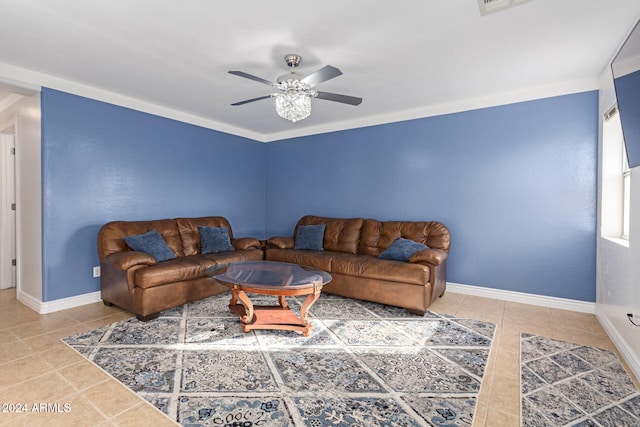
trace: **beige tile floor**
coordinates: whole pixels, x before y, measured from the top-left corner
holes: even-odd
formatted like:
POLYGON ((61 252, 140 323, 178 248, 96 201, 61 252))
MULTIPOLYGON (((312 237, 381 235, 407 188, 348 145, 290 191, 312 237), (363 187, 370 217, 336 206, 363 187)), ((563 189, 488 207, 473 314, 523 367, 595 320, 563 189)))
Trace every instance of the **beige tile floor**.
MULTIPOLYGON (((45 315, 39 315, 16 300, 14 289, 0 290, 0 404, 27 403, 30 411, 34 404, 59 404, 60 412, 0 413, 0 426, 151 426, 177 425, 59 340, 64 337, 127 318, 131 315, 116 308, 97 303, 45 315), (70 409, 67 413, 64 404, 70 409)), ((519 426, 519 335, 523 332, 614 350, 615 348, 593 315, 478 297, 448 292, 430 307, 432 311, 491 322, 498 325, 490 358, 478 402, 474 426, 481 427, 519 426)))

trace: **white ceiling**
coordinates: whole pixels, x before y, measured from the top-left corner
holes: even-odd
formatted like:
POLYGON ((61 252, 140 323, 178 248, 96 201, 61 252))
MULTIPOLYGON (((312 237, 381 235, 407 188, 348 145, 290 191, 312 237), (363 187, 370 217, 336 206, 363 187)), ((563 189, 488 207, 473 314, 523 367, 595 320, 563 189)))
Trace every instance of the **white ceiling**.
POLYGON ((186 0, 0 0, 0 81, 19 81, 29 85, 50 87, 170 117, 262 141, 369 125, 598 88, 598 79, 640 16, 640 0, 533 0, 494 14, 480 16, 477 0, 327 0, 314 2, 297 0, 186 0), (233 107, 230 103, 271 93, 269 86, 228 74, 227 70, 240 70, 272 81, 288 71, 282 57, 295 52, 304 58, 298 73, 306 75, 328 64, 341 68, 343 75, 317 86, 319 90, 363 97, 363 103, 358 107, 314 99, 311 117, 293 124, 277 116, 271 99, 233 107))

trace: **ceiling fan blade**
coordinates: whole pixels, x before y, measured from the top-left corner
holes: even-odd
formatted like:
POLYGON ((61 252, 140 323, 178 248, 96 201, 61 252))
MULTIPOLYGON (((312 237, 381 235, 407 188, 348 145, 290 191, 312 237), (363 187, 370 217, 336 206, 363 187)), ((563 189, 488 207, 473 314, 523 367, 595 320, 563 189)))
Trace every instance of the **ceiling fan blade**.
POLYGON ((336 77, 342 75, 342 72, 338 68, 328 65, 302 79, 301 82, 305 83, 312 87, 336 77))
POLYGON ((323 92, 317 91, 317 98, 327 100, 348 104, 356 106, 362 102, 362 98, 333 93, 323 92))
POLYGON ((271 95, 267 95, 263 96, 246 100, 230 104, 233 106, 237 106, 245 104, 252 102, 261 100, 265 99, 270 98, 273 96, 271 95))
POLYGON ((270 86, 274 86, 274 83, 265 79, 256 76, 240 71, 228 71, 228 73, 238 76, 250 79, 270 86))

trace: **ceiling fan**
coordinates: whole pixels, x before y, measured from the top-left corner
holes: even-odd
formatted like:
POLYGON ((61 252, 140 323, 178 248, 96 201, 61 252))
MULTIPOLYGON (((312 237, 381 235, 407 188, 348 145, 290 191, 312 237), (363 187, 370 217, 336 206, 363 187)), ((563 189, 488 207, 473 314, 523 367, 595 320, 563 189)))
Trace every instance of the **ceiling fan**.
POLYGON ((309 116, 311 109, 311 99, 315 98, 338 102, 356 106, 362 102, 362 98, 314 90, 313 88, 319 84, 339 76, 343 73, 338 68, 328 65, 305 77, 304 78, 295 72, 302 59, 299 55, 289 54, 284 58, 287 65, 293 70, 289 73, 278 77, 276 83, 241 71, 229 71, 230 74, 250 79, 276 88, 279 92, 230 104, 236 106, 273 97, 276 98, 276 112, 282 117, 293 122, 301 120, 309 116))

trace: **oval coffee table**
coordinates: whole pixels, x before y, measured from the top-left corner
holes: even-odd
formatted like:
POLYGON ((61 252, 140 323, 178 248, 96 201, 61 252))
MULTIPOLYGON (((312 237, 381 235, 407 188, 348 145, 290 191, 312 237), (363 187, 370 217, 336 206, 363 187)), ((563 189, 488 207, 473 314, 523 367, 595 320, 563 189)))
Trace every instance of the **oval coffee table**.
POLYGON ((295 264, 270 261, 245 261, 230 264, 222 268, 218 268, 212 273, 212 277, 222 284, 230 288, 232 296, 229 305, 230 310, 238 315, 244 332, 248 332, 255 329, 270 329, 300 331, 305 336, 309 335, 312 325, 307 318, 308 310, 319 297, 323 286, 331 281, 332 277, 326 272, 295 264), (278 296, 279 306, 254 306, 246 293, 278 296), (286 296, 298 296, 307 295, 298 316, 290 309, 285 299, 286 296))

